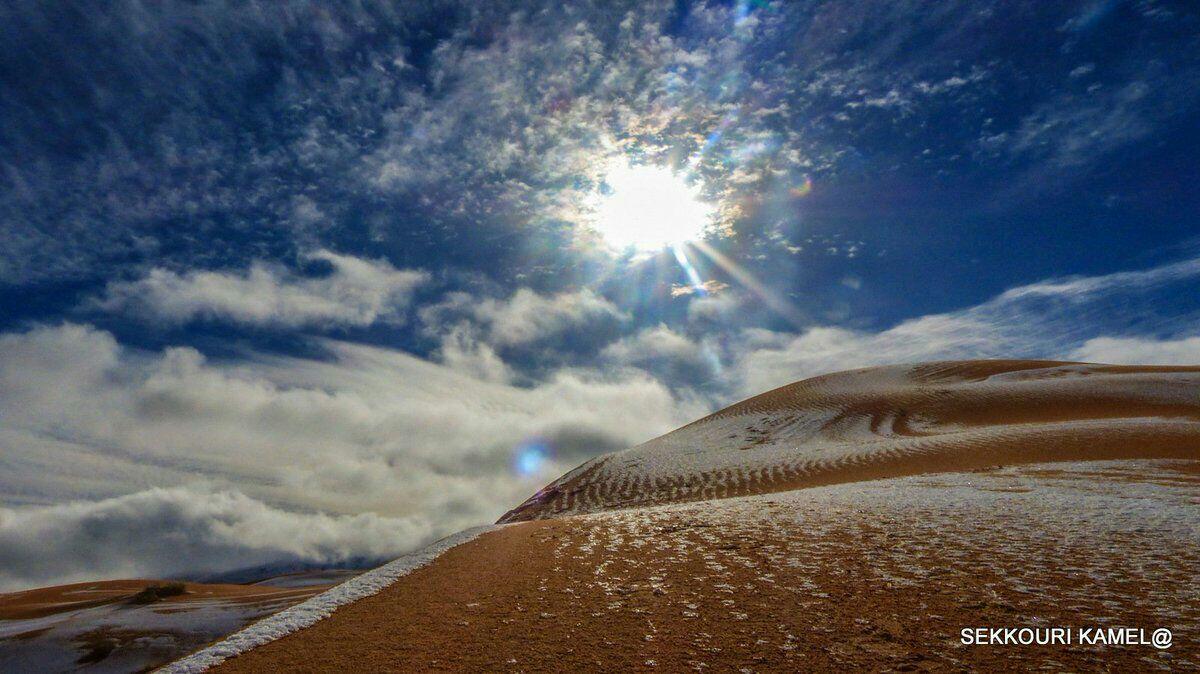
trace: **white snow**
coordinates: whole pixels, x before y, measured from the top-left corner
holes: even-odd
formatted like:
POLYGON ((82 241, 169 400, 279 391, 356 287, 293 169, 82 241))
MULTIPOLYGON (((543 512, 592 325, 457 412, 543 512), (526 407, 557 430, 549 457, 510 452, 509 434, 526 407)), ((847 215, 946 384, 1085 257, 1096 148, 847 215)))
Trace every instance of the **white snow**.
POLYGON ((162 674, 192 674, 204 671, 230 658, 310 626, 329 616, 339 607, 378 593, 402 577, 430 563, 446 551, 504 525, 489 525, 467 529, 442 539, 422 549, 396 559, 385 565, 356 577, 306 601, 262 620, 231 636, 224 640, 159 669, 162 674))

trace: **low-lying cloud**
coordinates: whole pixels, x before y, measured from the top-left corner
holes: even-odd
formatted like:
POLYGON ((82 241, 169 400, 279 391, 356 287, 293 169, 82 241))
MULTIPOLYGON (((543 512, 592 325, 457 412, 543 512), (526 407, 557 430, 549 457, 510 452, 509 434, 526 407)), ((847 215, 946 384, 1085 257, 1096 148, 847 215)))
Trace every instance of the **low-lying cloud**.
POLYGON ((1091 339, 1070 353, 1075 360, 1124 364, 1200 365, 1200 335, 1186 338, 1161 340, 1150 338, 1129 337, 1123 338, 1101 337, 1091 339))
POLYGON ((614 342, 603 349, 600 357, 611 364, 636 367, 651 373, 663 380, 682 386, 698 387, 713 381, 721 372, 722 368, 717 351, 711 344, 694 340, 661 324, 614 342))
MULTIPOLYGON (((143 491, 149 485, 180 489, 202 481, 210 490, 241 492, 247 498, 222 501, 229 509, 261 502, 283 512, 327 513, 334 516, 370 513, 408 533, 383 544, 389 553, 409 548, 427 538, 491 520, 588 456, 644 441, 706 412, 704 404, 674 394, 666 385, 635 369, 608 374, 586 369, 564 369, 524 388, 482 378, 397 351, 330 340, 316 342, 328 355, 321 359, 254 354, 231 363, 210 361, 188 346, 145 352, 120 345, 110 333, 84 325, 65 324, 0 335, 0 440, 5 446, 5 470, 0 477, 0 502, 20 505, 5 515, 9 528, 48 527, 46 518, 87 510, 91 505, 43 512, 41 521, 24 510, 76 500, 100 501, 143 491), (538 473, 528 476, 512 469, 515 448, 533 437, 548 443, 551 454, 538 473)), ((345 539, 347 554, 372 555, 383 549, 354 543, 363 539, 345 539)), ((156 554, 152 548, 130 548, 129 559, 156 554)), ((117 567, 110 559, 94 567, 98 574, 117 567)), ((151 559, 146 572, 159 568, 151 559)))
POLYGON ((508 299, 478 298, 466 293, 451 293, 441 302, 422 309, 421 317, 434 331, 446 325, 469 325, 477 327, 483 340, 498 348, 519 348, 555 340, 562 342, 564 337, 587 334, 602 342, 617 336, 619 326, 630 317, 608 300, 587 289, 545 296, 528 288, 519 288, 508 299))
POLYGON ((431 540, 433 528, 426 516, 390 518, 370 513, 338 516, 280 510, 238 492, 180 488, 166 489, 157 488, 115 498, 24 509, 0 509, 0 591, 52 583, 80 582, 100 578, 179 578, 233 571, 270 564, 325 566, 371 563, 391 558, 431 540))

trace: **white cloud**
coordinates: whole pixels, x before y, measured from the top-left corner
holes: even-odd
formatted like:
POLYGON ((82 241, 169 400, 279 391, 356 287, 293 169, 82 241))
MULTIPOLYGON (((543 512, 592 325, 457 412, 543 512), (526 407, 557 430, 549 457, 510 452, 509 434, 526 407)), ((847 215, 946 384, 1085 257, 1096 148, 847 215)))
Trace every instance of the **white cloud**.
POLYGON ((380 320, 399 320, 410 301, 414 290, 429 279, 424 271, 398 270, 384 260, 366 260, 322 250, 312 254, 311 259, 327 262, 333 268, 330 273, 317 277, 302 277, 275 265, 255 263, 244 273, 197 271, 180 274, 164 269, 153 269, 146 277, 130 282, 111 282, 96 306, 107 311, 126 311, 147 318, 179 323, 200 319, 217 319, 250 325, 288 327, 341 325, 366 326, 380 320))
POLYGON ((724 293, 695 298, 690 301, 687 308, 688 320, 692 322, 703 323, 724 324, 743 304, 743 298, 736 292, 725 292, 724 293))
POLYGON ((729 284, 712 279, 709 279, 698 285, 690 284, 672 284, 671 291, 671 297, 680 297, 694 295, 699 295, 705 297, 712 295, 717 295, 729 288, 729 284))
POLYGON ((499 345, 516 345, 529 343, 559 334, 572 327, 600 323, 612 324, 624 320, 627 316, 610 302, 588 290, 549 296, 540 295, 526 288, 521 288, 507 301, 486 300, 477 307, 476 315, 488 321, 491 340, 499 345))
POLYGON ((76 582, 101 578, 158 578, 185 577, 238 570, 267 564, 294 563, 321 565, 373 562, 395 556, 431 540, 432 531, 428 521, 412 518, 390 518, 369 514, 335 516, 283 511, 233 491, 176 488, 152 489, 112 499, 19 509, 0 508, 0 589, 9 590, 53 583, 76 582))
POLYGON ((1010 301, 1039 296, 1051 298, 1055 297, 1067 299, 1078 298, 1089 299, 1098 294, 1119 290, 1135 290, 1144 289, 1200 276, 1200 258, 1193 258, 1148 269, 1113 273, 1099 276, 1056 279, 1029 284, 1005 291, 998 299, 1002 301, 1010 301))
POLYGON ((1050 358, 1124 362, 1177 362, 1195 360, 1192 341, 1160 342, 1138 339, 1114 339, 1103 334, 1115 315, 1127 320, 1137 315, 1127 307, 1138 305, 1131 300, 1146 294, 1200 277, 1200 257, 1149 269, 1097 276, 1050 280, 1013 288, 984 303, 961 310, 909 319, 887 330, 875 332, 836 327, 813 327, 797 335, 759 330, 742 331, 743 348, 736 367, 744 394, 753 394, 809 376, 874 365, 946 359, 1003 358, 1050 358))
POLYGON ((501 382, 512 381, 513 371, 488 344, 482 343, 476 339, 466 325, 456 325, 442 336, 441 346, 437 354, 443 364, 452 369, 486 381, 501 382))
MULTIPOLYGON (((699 339, 660 325, 607 343, 599 352, 608 370, 560 369, 524 386, 513 385, 509 366, 480 334, 505 344, 521 344, 621 317, 613 305, 590 293, 546 296, 523 290, 508 300, 478 301, 469 296, 454 297, 422 315, 444 328, 440 364, 393 350, 317 339, 327 358, 305 358, 252 354, 233 362, 210 362, 191 347, 142 352, 122 346, 108 332, 71 324, 0 335, 0 440, 6 467, 0 474, 0 501, 10 504, 0 528, 46 532, 45 537, 70 540, 74 519, 134 503, 151 515, 192 497, 205 504, 189 526, 203 527, 204 513, 246 508, 246 522, 259 523, 299 513, 325 513, 304 526, 328 523, 318 543, 301 539, 330 555, 375 555, 379 548, 343 530, 368 523, 402 547, 494 518, 545 482, 594 454, 641 442, 702 415, 710 406, 682 393, 699 384, 727 385, 726 397, 755 393, 808 376, 869 365, 948 358, 1043 357, 1108 361, 1191 362, 1200 345, 1196 336, 1163 341, 1128 336, 1116 339, 1106 327, 1119 306, 1129 320, 1128 306, 1153 306, 1146 296, 1200 277, 1200 262, 1192 260, 1146 270, 1042 282, 1013 289, 975 307, 913 319, 879 332, 820 326, 795 334, 753 328, 726 335, 734 357, 725 369, 705 351, 716 338, 699 339), (514 448, 533 437, 547 441, 557 452, 541 474, 524 477, 511 470, 514 448), (143 494, 149 486, 168 488, 169 496, 143 494), (338 519, 365 513, 379 520, 338 519)), ((130 547, 125 562, 117 550, 96 563, 95 569, 169 570, 154 546, 130 547)), ((10 583, 76 577, 76 568, 54 566, 42 576, 17 560, 10 583)), ((261 554, 319 560, 319 555, 271 542, 261 554)), ((0 536, 0 542, 46 550, 53 544, 0 536)), ((239 548, 229 556, 238 563, 259 558, 239 548)))
POLYGON ((1172 340, 1161 340, 1132 337, 1123 338, 1107 337, 1098 337, 1088 340, 1078 348, 1071 352, 1071 358, 1076 360, 1125 364, 1200 365, 1200 337, 1190 337, 1172 340))
POLYGON ((876 365, 944 359, 1003 357, 1013 345, 1003 329, 969 316, 949 314, 910 320, 884 332, 874 333, 835 327, 814 327, 796 336, 776 334, 776 339, 785 343, 749 351, 742 357, 739 369, 744 379, 743 390, 746 394, 761 392, 800 379, 825 373, 876 365))
POLYGON ((0 335, 0 440, 4 447, 5 470, 0 473, 0 502, 32 507, 123 496, 154 486, 176 488, 202 481, 213 490, 233 490, 284 511, 347 514, 374 513, 383 518, 399 518, 419 536, 443 534, 491 520, 549 480, 592 455, 644 441, 707 412, 703 402, 678 399, 665 385, 634 369, 604 376, 591 370, 561 370, 532 385, 520 387, 391 350, 322 339, 328 359, 252 355, 237 362, 215 363, 188 347, 148 353, 120 346, 108 332, 71 324, 0 335), (540 474, 525 477, 511 470, 515 447, 532 437, 545 440, 555 453, 540 474))
POLYGON ((1095 70, 1095 64, 1090 62, 1079 65, 1069 72, 1069 78, 1075 79, 1086 76, 1095 70))
POLYGON ((1155 87, 1169 87, 1169 83, 1130 81, 1120 87, 1099 90, 1086 97, 1063 94, 1037 107, 1024 118, 1016 130, 1010 150, 1014 155, 1031 155, 1044 157, 1062 167, 1083 166, 1117 148, 1150 135, 1155 129, 1157 111, 1155 106, 1160 97, 1151 94, 1155 87))
POLYGON ((520 288, 506 299, 477 298, 465 293, 452 293, 441 303, 424 308, 420 313, 422 319, 435 333, 459 325, 464 320, 482 328, 482 341, 499 348, 527 346, 560 337, 569 332, 606 336, 615 334, 615 329, 630 317, 608 300, 587 289, 545 296, 527 288, 520 288))
POLYGON ((695 341, 660 324, 614 342, 602 350, 601 357, 611 363, 643 369, 677 386, 698 385, 711 381, 721 372, 719 357, 712 345, 695 341))

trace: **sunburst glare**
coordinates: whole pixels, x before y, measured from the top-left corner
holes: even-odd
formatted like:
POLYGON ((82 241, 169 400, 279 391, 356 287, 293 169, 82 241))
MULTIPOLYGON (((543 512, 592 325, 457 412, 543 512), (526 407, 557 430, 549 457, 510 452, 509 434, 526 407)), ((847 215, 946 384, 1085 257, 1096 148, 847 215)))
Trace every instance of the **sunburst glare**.
POLYGON ((631 248, 645 252, 658 250, 668 245, 699 239, 713 216, 714 206, 701 199, 699 185, 689 183, 684 176, 664 167, 649 165, 631 165, 621 159, 610 164, 604 175, 604 187, 593 208, 592 228, 612 247, 621 250, 631 248))

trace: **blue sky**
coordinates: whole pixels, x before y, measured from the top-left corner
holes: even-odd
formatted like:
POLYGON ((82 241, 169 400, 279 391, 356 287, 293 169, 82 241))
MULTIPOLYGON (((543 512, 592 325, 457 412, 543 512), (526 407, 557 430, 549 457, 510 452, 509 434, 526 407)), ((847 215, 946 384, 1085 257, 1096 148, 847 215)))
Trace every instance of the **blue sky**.
POLYGON ((640 442, 741 397, 813 374, 880 363, 967 357, 1046 357, 1128 362, 1200 362, 1200 161, 1200 13, 1188 2, 592 2, 40 2, 16 0, 0 11, 0 288, 0 550, 0 585, 14 587, 73 578, 200 573, 284 560, 320 564, 386 557, 498 514, 588 456, 640 442), (674 250, 615 250, 596 216, 626 167, 649 167, 693 192, 711 215, 705 235, 674 250), (138 531, 190 542, 187 558, 165 553, 138 531), (520 459, 530 445, 545 449, 536 468, 520 459), (50 538, 61 564, 44 565, 50 538))

